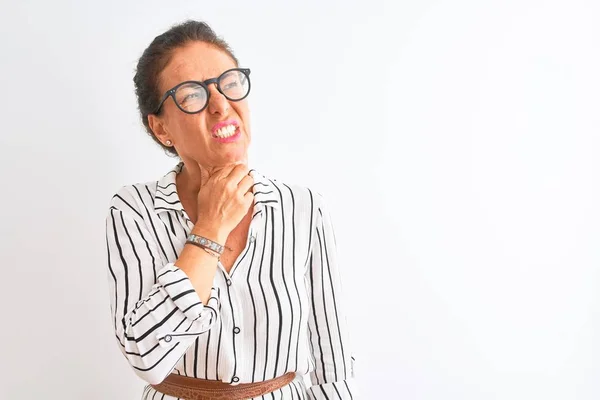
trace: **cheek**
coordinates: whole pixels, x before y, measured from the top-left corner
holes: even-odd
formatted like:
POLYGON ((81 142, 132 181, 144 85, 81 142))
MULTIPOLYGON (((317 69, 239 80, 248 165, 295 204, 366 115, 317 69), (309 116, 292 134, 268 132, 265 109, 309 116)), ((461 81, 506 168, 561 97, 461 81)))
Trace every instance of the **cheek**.
POLYGON ((244 125, 244 126, 249 133, 250 129, 250 113, 247 101, 243 100, 244 101, 238 102, 235 104, 235 108, 237 113, 241 119, 244 125))
POLYGON ((197 140, 197 138, 205 135, 208 130, 206 120, 203 113, 193 115, 187 114, 182 113, 182 115, 178 121, 178 127, 179 131, 178 134, 185 140, 197 140))

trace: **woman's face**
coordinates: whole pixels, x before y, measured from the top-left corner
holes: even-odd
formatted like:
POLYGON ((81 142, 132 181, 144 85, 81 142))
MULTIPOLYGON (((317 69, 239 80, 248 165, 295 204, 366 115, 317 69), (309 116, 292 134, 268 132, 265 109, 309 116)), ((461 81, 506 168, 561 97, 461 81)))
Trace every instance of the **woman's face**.
MULTIPOLYGON (((163 103, 160 115, 149 115, 150 127, 163 144, 170 140, 184 162, 194 162, 206 167, 218 167, 247 159, 247 150, 251 140, 249 108, 246 99, 239 101, 230 101, 218 91, 215 84, 209 84, 210 95, 207 107, 201 112, 194 114, 186 114, 179 109, 171 97, 163 103), (216 136, 235 129, 235 135, 225 142, 216 136)), ((191 80, 200 81, 218 77, 226 70, 237 67, 229 55, 218 48, 202 42, 193 42, 174 51, 170 61, 159 76, 159 85, 161 96, 167 91, 182 82, 191 80)))

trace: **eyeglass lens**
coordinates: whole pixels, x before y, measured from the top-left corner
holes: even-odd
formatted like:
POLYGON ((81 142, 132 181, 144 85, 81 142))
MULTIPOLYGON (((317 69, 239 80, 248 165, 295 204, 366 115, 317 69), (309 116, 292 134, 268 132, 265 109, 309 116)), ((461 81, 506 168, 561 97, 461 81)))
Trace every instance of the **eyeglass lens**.
MULTIPOLYGON (((204 86, 199 84, 190 82, 183 85, 178 88, 175 93, 175 98, 179 106, 184 110, 188 112, 195 112, 204 108, 208 99, 208 93, 204 86)), ((227 72, 220 76, 217 84, 223 95, 230 100, 234 101, 243 99, 248 94, 249 86, 249 79, 242 71, 234 70, 227 72)))

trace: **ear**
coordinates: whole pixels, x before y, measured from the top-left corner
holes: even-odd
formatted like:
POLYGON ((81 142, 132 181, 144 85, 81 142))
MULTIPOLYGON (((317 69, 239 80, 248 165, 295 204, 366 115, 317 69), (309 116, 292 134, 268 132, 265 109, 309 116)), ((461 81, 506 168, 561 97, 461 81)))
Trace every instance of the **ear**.
POLYGON ((150 128, 158 140, 165 144, 170 138, 168 132, 165 127, 164 121, 159 117, 151 113, 148 117, 148 123, 150 128))

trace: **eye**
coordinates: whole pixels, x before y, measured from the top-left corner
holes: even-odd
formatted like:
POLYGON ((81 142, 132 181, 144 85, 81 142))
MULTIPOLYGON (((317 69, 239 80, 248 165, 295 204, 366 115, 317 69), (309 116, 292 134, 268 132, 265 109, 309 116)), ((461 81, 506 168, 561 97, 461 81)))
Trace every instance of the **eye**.
POLYGON ((182 100, 182 102, 185 102, 190 100, 194 100, 200 97, 200 96, 198 92, 193 92, 191 93, 186 95, 182 100))
POLYGON ((205 89, 201 86, 194 82, 190 82, 183 85, 178 88, 175 94, 175 97, 178 104, 185 107, 189 106, 191 107, 206 100, 206 94, 205 89))
POLYGON ((223 87, 223 90, 227 90, 236 88, 240 86, 240 82, 238 81, 227 82, 223 87))

